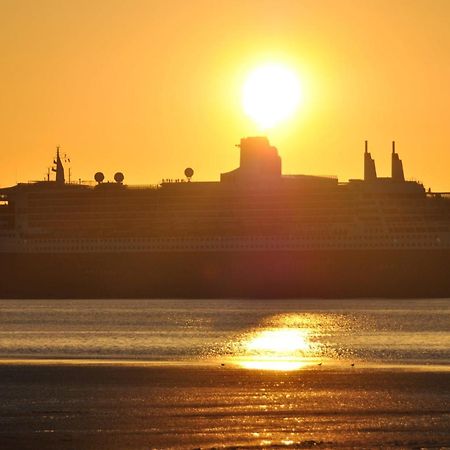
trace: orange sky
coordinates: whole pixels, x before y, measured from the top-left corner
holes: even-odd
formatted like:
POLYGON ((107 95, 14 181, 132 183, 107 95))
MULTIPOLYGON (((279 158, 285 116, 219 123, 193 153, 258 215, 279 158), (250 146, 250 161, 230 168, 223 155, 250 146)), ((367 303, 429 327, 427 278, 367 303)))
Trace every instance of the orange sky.
POLYGON ((277 146, 283 159, 283 173, 337 174, 341 181, 362 176, 363 139, 367 139, 380 176, 389 175, 391 139, 395 139, 408 178, 418 179, 435 190, 450 190, 450 55, 450 1, 446 0, 336 0, 210 1, 25 0, 0 0, 0 186, 44 177, 57 144, 71 156, 73 178, 92 179, 95 172, 102 169, 110 180, 117 169, 123 171, 128 183, 156 183, 162 178, 182 178, 185 166, 193 166, 196 180, 218 179, 220 173, 238 166, 238 152, 234 145, 241 137, 255 134, 255 128, 241 109, 241 88, 247 73, 260 64, 274 62, 289 65, 301 75, 306 101, 294 117, 268 134, 273 144, 277 146))

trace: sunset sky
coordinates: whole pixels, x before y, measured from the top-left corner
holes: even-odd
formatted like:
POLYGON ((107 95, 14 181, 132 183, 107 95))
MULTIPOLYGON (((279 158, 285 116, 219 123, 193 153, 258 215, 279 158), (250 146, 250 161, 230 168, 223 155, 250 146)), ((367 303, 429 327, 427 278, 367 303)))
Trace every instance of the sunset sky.
POLYGON ((181 178, 186 166, 195 168, 194 180, 218 180, 219 174, 238 166, 238 150, 233 146, 243 137, 261 133, 242 109, 242 88, 249 72, 262 64, 279 63, 297 72, 305 98, 295 114, 267 133, 283 158, 283 172, 338 176, 341 181, 362 176, 362 152, 367 138, 380 176, 389 176, 391 141, 395 138, 407 178, 417 179, 436 190, 450 190, 450 0, 333 0, 211 1, 19 0, 0 0, 0 186, 44 177, 57 145, 70 156, 73 179, 90 180, 99 169, 111 180, 115 171, 124 171, 126 183, 157 183, 163 178, 181 178))

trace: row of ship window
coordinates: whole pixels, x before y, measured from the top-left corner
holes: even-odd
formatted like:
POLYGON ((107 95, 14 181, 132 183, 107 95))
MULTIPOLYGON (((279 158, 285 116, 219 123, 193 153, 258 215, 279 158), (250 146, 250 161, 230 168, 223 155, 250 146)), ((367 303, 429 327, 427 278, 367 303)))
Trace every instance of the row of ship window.
MULTIPOLYGON (((153 237, 135 238, 99 238, 86 240, 83 244, 93 245, 108 242, 113 242, 119 244, 159 242, 170 243, 175 243, 182 239, 186 239, 192 241, 226 242, 242 239, 259 242, 274 241, 280 242, 289 241, 318 240, 316 239, 337 240, 390 240, 394 239, 407 240, 428 240, 437 239, 439 236, 433 236, 417 234, 399 235, 378 235, 366 234, 357 236, 344 233, 329 234, 329 233, 306 235, 299 237, 288 236, 284 237, 267 236, 257 237, 253 236, 249 237, 243 236, 215 238, 207 237, 157 238, 153 237)), ((32 242, 39 244, 44 243, 48 244, 53 243, 70 243, 68 244, 80 243, 80 238, 51 238, 47 239, 39 238, 32 238, 32 242)), ((14 234, 2 235, 5 236, 14 237, 14 234)))
MULTIPOLYGON (((234 247, 256 247, 268 244, 270 247, 282 245, 286 241, 253 243, 245 242, 234 242, 196 243, 174 243, 174 245, 168 247, 160 241, 154 243, 151 247, 164 249, 167 248, 190 248, 194 247, 205 248, 226 247, 230 245, 234 247)), ((93 243, 68 243, 64 246, 51 244, 57 244, 53 241, 47 244, 43 243, 38 243, 32 246, 39 249, 47 248, 60 248, 94 250, 101 248, 107 248, 111 249, 115 248, 139 250, 143 248, 142 245, 130 245, 126 243, 121 243, 102 245, 93 245, 93 243)), ((439 246, 443 243, 439 238, 432 238, 422 239, 418 241, 403 240, 389 239, 385 238, 374 242, 364 242, 364 245, 369 246, 385 245, 412 246, 434 245, 439 246)), ((334 241, 339 241, 339 244, 353 246, 363 239, 352 238, 351 240, 333 240, 328 239, 325 245, 332 245, 334 241)), ((309 242, 305 243, 297 242, 298 245, 302 245, 311 246, 309 245, 321 246, 323 242, 309 242)))
MULTIPOLYGON (((369 248, 428 248, 432 247, 437 248, 441 247, 441 243, 433 242, 428 243, 411 243, 407 244, 401 243, 381 244, 379 245, 371 243, 363 247, 364 249, 369 248)), ((55 248, 42 246, 37 246, 32 249, 28 249, 28 251, 38 250, 45 251, 74 251, 93 252, 101 250, 99 248, 84 246, 68 246, 64 248, 55 248)), ((179 245, 170 249, 166 247, 157 245, 152 247, 152 250, 214 250, 218 248, 217 246, 213 246, 203 245, 194 247, 186 245, 179 245)), ((256 247, 251 245, 240 244, 229 248, 230 250, 241 249, 280 249, 280 247, 273 244, 267 246, 263 248, 256 247)), ((139 247, 130 247, 122 248, 118 246, 108 246, 101 249, 102 250, 119 251, 145 251, 146 249, 139 247)), ((304 249, 324 249, 336 247, 336 246, 317 243, 319 244, 305 244, 300 247, 304 249)), ((362 247, 355 243, 347 243, 339 247, 342 248, 350 248, 359 249, 362 247)), ((224 250, 227 249, 226 245, 225 247, 220 247, 224 250)))

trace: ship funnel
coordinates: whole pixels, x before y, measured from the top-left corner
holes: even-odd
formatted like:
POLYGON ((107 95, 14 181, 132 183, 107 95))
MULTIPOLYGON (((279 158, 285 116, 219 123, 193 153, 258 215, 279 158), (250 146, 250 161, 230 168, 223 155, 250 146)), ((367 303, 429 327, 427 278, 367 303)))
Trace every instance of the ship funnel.
POLYGON ((254 182, 264 182, 276 180, 281 177, 281 159, 276 148, 270 145, 268 138, 263 136, 242 138, 239 145, 236 146, 240 149, 240 167, 228 173, 221 174, 221 181, 239 181, 251 183, 254 182))
POLYGON ((364 164, 364 180, 367 181, 371 181, 377 179, 376 171, 375 162, 371 155, 368 151, 368 142, 366 139, 365 143, 364 164))
POLYGON ((391 176, 393 181, 405 181, 403 167, 401 159, 399 157, 398 153, 396 153, 395 146, 395 141, 393 141, 392 144, 392 155, 391 172, 391 176))

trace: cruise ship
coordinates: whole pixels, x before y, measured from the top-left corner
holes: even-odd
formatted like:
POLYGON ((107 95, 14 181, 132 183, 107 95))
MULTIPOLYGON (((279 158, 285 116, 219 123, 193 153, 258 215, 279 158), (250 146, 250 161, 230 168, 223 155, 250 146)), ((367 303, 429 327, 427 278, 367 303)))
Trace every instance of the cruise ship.
POLYGON ((14 185, 0 190, 0 298, 282 298, 403 297, 442 297, 450 295, 450 194, 427 191, 419 182, 405 180, 402 162, 392 143, 392 172, 390 177, 378 177, 374 161, 365 143, 363 178, 340 183, 337 178, 306 175, 283 175, 278 151, 266 137, 247 137, 239 141, 240 165, 234 171, 222 173, 218 182, 192 182, 193 170, 188 167, 183 180, 164 180, 155 186, 132 186, 125 184, 123 173, 115 173, 114 182, 105 182, 104 174, 97 172, 93 183, 66 182, 64 165, 58 150, 54 163, 55 179, 14 185))

